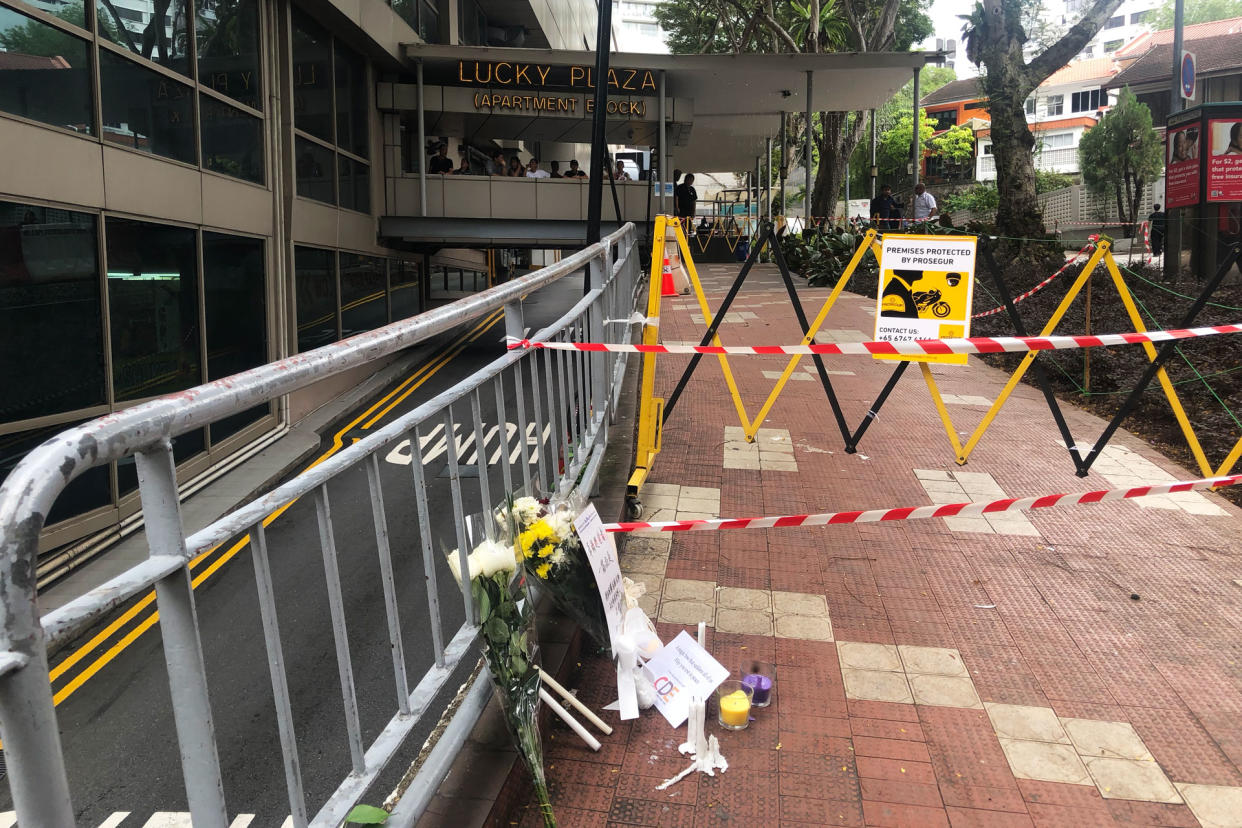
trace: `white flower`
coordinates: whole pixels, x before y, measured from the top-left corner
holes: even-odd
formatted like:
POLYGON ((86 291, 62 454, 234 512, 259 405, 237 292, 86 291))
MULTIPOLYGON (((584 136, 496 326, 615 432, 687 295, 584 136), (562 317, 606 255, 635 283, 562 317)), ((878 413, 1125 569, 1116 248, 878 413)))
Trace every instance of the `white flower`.
POLYGON ((549 522, 557 538, 561 540, 565 540, 574 536, 573 520, 574 516, 568 510, 559 510, 549 517, 549 522))
MULTIPOLYGON (((468 556, 469 578, 473 580, 479 577, 489 577, 499 571, 514 571, 517 564, 512 547, 495 541, 485 540, 468 556)), ((449 567, 457 582, 461 584, 460 559, 459 551, 455 550, 446 557, 449 567)))
POLYGON ((512 546, 495 541, 486 540, 477 547, 471 555, 471 565, 472 577, 482 576, 489 577, 499 571, 515 571, 517 563, 512 546), (478 567, 477 574, 475 570, 476 560, 478 567))
POLYGON ((538 519, 543 508, 537 499, 528 496, 516 499, 513 505, 513 509, 517 519, 521 526, 526 527, 538 519))
POLYGON ((554 566, 558 566, 563 564, 568 560, 565 552, 562 548, 557 547, 549 557, 548 560, 554 566))

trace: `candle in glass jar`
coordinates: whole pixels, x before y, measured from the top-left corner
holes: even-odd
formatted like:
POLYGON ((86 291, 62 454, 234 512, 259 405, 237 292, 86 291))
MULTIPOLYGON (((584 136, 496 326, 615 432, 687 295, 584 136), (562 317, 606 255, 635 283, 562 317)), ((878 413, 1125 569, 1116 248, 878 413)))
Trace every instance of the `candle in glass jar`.
POLYGON ((751 704, 750 699, 744 691, 740 689, 719 698, 720 717, 721 723, 731 727, 745 727, 748 723, 751 704))
POLYGON ((768 676, 758 673, 751 673, 743 678, 742 682, 753 689, 753 705, 757 707, 767 707, 771 702, 772 680, 768 676))

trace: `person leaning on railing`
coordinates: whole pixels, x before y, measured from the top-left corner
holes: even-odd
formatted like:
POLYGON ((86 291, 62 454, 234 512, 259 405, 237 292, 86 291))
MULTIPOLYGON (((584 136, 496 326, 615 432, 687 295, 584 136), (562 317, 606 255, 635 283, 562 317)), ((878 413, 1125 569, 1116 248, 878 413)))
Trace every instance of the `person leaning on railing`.
POLYGON ((564 178, 582 179, 587 177, 587 173, 579 168, 579 163, 576 159, 570 161, 570 169, 564 174, 564 178))

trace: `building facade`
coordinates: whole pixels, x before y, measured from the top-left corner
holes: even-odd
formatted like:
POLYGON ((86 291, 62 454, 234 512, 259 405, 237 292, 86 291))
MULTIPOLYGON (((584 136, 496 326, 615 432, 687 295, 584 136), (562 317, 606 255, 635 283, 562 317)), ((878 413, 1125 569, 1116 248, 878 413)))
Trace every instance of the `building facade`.
MULTIPOLYGON (((6 155, 0 174, 0 318, 0 480, 31 447, 72 424, 331 342, 420 312, 427 259, 379 234, 386 205, 385 170, 401 167, 401 115, 376 107, 377 84, 410 80, 401 44, 427 42, 580 48, 594 40, 595 5, 577 0, 353 0, 94 0, 0 0, 0 143, 6 155)), ((257 408, 178 439, 174 448, 183 485, 273 434, 360 379, 357 375, 303 390, 278 406, 257 408)), ((47 547, 118 527, 137 510, 135 468, 124 463, 96 469, 71 484, 48 518, 47 547)))

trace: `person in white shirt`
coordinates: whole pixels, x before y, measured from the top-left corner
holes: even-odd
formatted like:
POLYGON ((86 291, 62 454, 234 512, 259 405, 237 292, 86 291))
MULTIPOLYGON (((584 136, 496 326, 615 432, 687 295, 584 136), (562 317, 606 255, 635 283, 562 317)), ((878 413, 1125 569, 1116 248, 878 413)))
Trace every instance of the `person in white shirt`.
POLYGON ((526 177, 531 178, 550 178, 551 174, 546 170, 539 169, 537 159, 532 158, 529 162, 526 177))
POLYGON ((913 217, 916 222, 930 220, 938 211, 937 205, 933 196, 927 192, 924 184, 920 182, 915 187, 912 201, 913 207, 913 217))
POLYGON ((625 169, 624 162, 620 160, 618 160, 615 165, 615 169, 612 175, 613 180, 618 181, 632 181, 631 177, 625 169))

